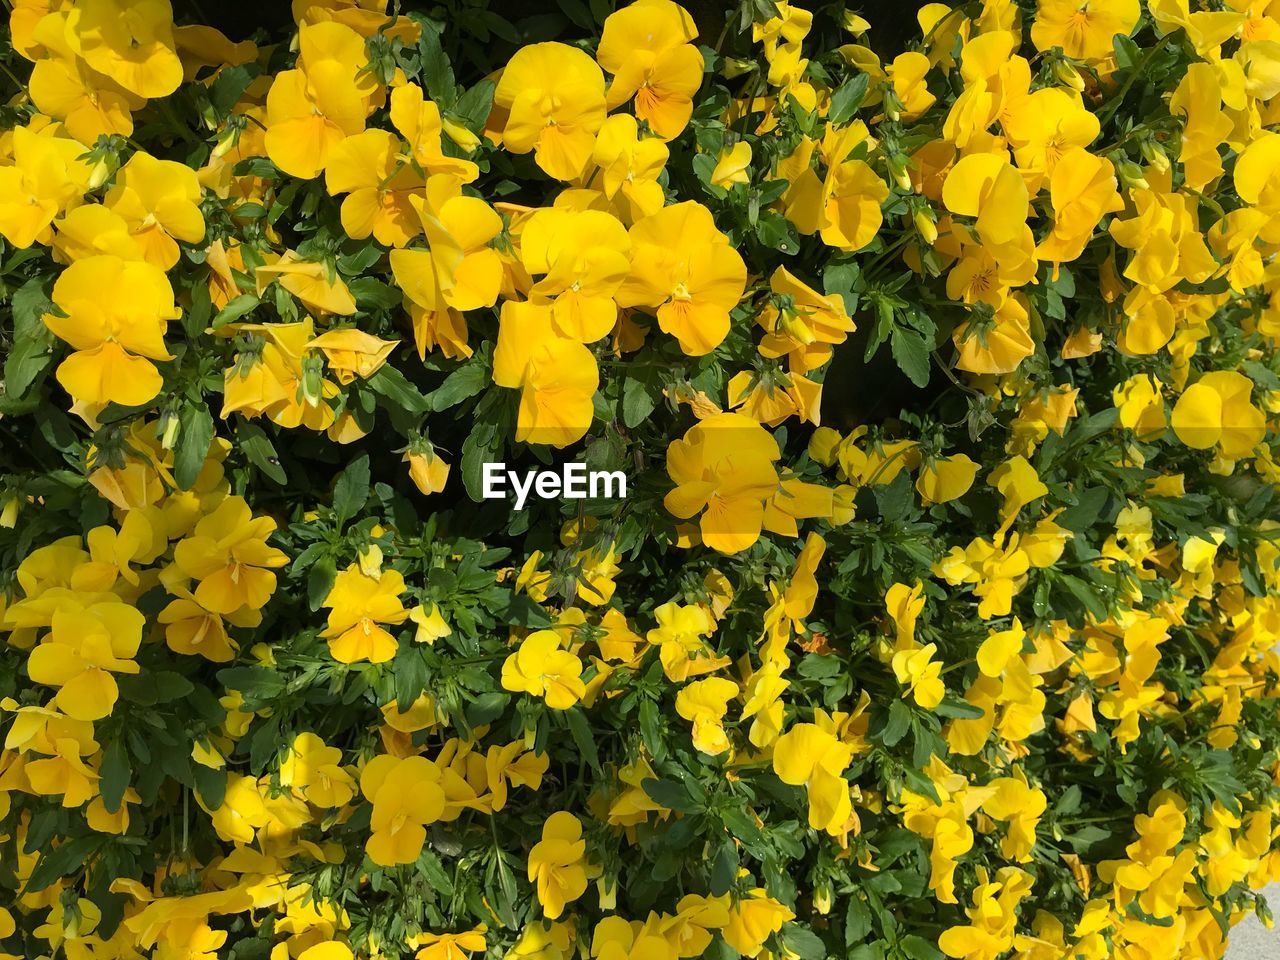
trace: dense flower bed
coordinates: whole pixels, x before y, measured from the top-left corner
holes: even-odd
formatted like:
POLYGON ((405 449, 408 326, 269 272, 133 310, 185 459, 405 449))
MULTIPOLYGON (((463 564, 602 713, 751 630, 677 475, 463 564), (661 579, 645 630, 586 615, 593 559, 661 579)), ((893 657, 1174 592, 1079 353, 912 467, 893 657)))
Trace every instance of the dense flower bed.
POLYGON ((11 0, 0 139, 3 391, 0 395, 0 956, 18 958, 582 960, 1218 958, 1233 921, 1264 906, 1250 890, 1280 876, 1280 521, 1275 504, 1280 402, 1280 22, 1267 0, 1053 0, 924 5, 905 49, 886 49, 857 9, 756 0, 686 10, 669 0, 561 0, 501 13, 478 0, 452 0, 424 13, 374 0, 292 0, 293 29, 234 41, 158 0, 11 0), (487 463, 554 471, 571 462, 627 477, 626 497, 484 499, 487 463))

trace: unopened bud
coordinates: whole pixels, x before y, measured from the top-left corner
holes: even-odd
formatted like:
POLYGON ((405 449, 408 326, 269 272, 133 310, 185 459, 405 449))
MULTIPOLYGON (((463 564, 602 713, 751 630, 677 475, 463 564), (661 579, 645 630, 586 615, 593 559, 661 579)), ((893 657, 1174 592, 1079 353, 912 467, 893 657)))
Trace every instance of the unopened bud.
POLYGON ((167 413, 163 418, 162 447, 167 450, 174 450, 180 433, 180 420, 175 414, 167 413))
POLYGON ((819 914, 824 916, 830 913, 833 897, 831 886, 828 882, 823 882, 816 887, 813 894, 813 902, 814 910, 819 914))
POLYGON ((1117 166, 1117 172, 1123 184, 1128 188, 1149 189, 1149 185, 1145 178, 1142 168, 1136 163, 1125 159, 1117 166))
POLYGON ((442 130, 456 145, 468 153, 476 149, 480 144, 480 139, 468 128, 464 125, 444 116, 441 121, 442 130))
POLYGON ((923 210, 917 210, 914 215, 914 223, 918 232, 925 243, 931 246, 936 242, 938 235, 937 226, 930 214, 923 210))
POLYGON ((1085 82, 1083 77, 1074 65, 1062 59, 1058 59, 1053 64, 1052 69, 1055 77, 1063 84, 1079 92, 1083 92, 1085 88, 1085 82))
POLYGON ((1171 165, 1168 157, 1163 148, 1154 139, 1144 139, 1140 146, 1141 153, 1151 168, 1162 174, 1168 171, 1171 165))

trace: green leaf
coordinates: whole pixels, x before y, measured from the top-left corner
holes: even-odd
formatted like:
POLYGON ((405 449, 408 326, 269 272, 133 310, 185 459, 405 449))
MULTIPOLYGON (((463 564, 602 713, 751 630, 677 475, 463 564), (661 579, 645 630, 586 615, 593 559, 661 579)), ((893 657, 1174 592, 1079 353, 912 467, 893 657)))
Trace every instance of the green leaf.
POLYGON ((340 527, 362 510, 366 504, 371 486, 371 474, 368 454, 363 454, 351 462, 335 481, 333 497, 333 507, 336 517, 336 521, 340 527))
POLYGON ((646 420, 656 407, 656 399, 651 392, 655 385, 646 378, 641 376, 629 375, 624 381, 622 387, 622 420, 629 429, 633 429, 646 420))
POLYGON ((795 254, 799 249, 799 237, 795 227, 787 218, 772 210, 761 211, 755 226, 756 236, 763 245, 785 254, 795 254))
POLYGON ((504 621, 508 624, 531 629, 545 629, 551 626, 552 622, 549 613, 525 594, 513 594, 503 616, 504 621))
POLYGON ((224 668, 217 672, 216 677, 223 686, 230 690, 236 690, 247 698, 251 697, 258 700, 270 700, 279 696, 284 691, 285 681, 278 673, 268 667, 245 666, 224 668))
POLYGON ((1072 575, 1066 574, 1060 574, 1059 579, 1094 618, 1100 622, 1107 620, 1109 615, 1106 604, 1102 600, 1086 582, 1072 575))
POLYGON ((950 718, 976 719, 985 715, 983 709, 949 694, 934 710, 937 715, 950 718))
POLYGON ((451 109, 455 103, 456 93, 456 82, 451 65, 441 46, 440 37, 433 22, 424 17, 416 18, 422 26, 418 45, 421 58, 422 80, 431 99, 437 102, 440 107, 451 109))
POLYGON ((595 773, 601 773, 595 737, 591 729, 584 711, 581 707, 576 707, 566 712, 566 718, 570 732, 581 756, 595 773))
POLYGON ((226 793, 227 777, 225 770, 214 770, 196 762, 192 767, 196 790, 206 809, 216 809, 221 806, 226 793))
POLYGON ((203 466, 215 432, 214 421, 206 405, 201 404, 184 406, 180 418, 180 428, 177 447, 174 457, 174 478, 180 489, 187 490, 194 484, 203 466))
POLYGON ((736 844, 730 841, 721 844, 713 861, 709 882, 709 892, 714 896, 722 896, 729 891, 739 869, 740 862, 736 844))
POLYGON ((891 349, 894 360, 906 376, 918 387, 926 387, 930 378, 930 366, 929 347, 920 333, 912 329, 900 326, 894 326, 890 338, 891 349))
POLYGON ((492 109, 493 96, 496 86, 492 80, 482 79, 465 92, 456 102, 450 113, 463 122, 472 133, 478 134, 482 131, 492 109))
POLYGON ((46 368, 52 358, 52 346, 56 340, 41 318, 54 307, 44 287, 47 280, 34 277, 13 293, 10 303, 13 318, 14 344, 4 361, 4 396, 10 400, 20 400, 46 368))
POLYGON ((880 739, 884 746, 891 747, 901 741, 906 734, 910 726, 911 716, 910 710, 903 700, 894 700, 890 705, 886 723, 881 732, 880 739))
POLYGON ((461 471, 465 489, 472 500, 480 503, 483 498, 483 465, 487 462, 500 462, 503 442, 501 437, 491 424, 478 424, 469 434, 462 447, 461 471))
POLYGON ((721 818, 729 832, 750 849, 759 853, 766 842, 765 836, 750 813, 741 807, 724 809, 721 813, 721 818))
POLYGON ((309 571, 307 581, 307 592, 309 608, 313 611, 318 610, 328 596, 336 577, 336 564, 333 556, 325 556, 312 565, 309 571))
POLYGON ((860 73, 844 82, 832 96, 827 118, 830 123, 841 125, 845 124, 862 104, 869 87, 870 77, 865 73, 860 73))
POLYGON ((916 934, 908 934, 899 941, 899 946, 905 956, 913 960, 943 960, 944 954, 933 944, 916 934))
POLYGON ((788 950, 795 954, 802 960, 824 960, 829 953, 823 939, 807 927, 792 923, 787 925, 781 937, 788 950))
POLYGON ((888 484, 881 483, 873 486, 873 493, 882 518, 889 522, 898 522, 905 517, 913 502, 913 489, 909 473, 904 469, 888 484))
POLYGON ((279 461, 278 455, 271 441, 261 427, 247 420, 242 420, 236 429, 237 445, 253 465, 269 478, 281 485, 286 484, 287 476, 279 461))
POLYGON ((851 946, 865 939, 871 931, 872 919, 870 910, 865 901, 855 893, 850 894, 845 916, 844 935, 846 946, 851 946))
POLYGON ((697 809, 684 784, 671 780, 650 778, 642 781, 641 787, 650 798, 664 807, 678 812, 689 813, 693 812, 697 809))
POLYGON ((193 684, 185 677, 173 671, 149 671, 131 676, 122 676, 118 682, 121 695, 127 701, 142 706, 152 706, 177 700, 187 696, 194 690, 193 684))
POLYGON ((215 316, 211 326, 215 330, 235 321, 248 314, 261 303, 260 299, 254 294, 245 293, 238 296, 227 303, 215 316))
POLYGON ((476 354, 471 359, 454 370, 437 389, 427 396, 432 410, 439 412, 450 408, 479 393, 490 381, 489 369, 481 354, 476 354))
POLYGON ((100 773, 99 789, 107 812, 112 813, 117 812, 130 780, 130 769, 128 755, 123 738, 116 738, 103 749, 100 773))
POLYGON ((420 414, 430 411, 432 407, 431 401, 407 380, 402 372, 389 364, 385 364, 366 382, 374 391, 391 402, 392 407, 420 414))

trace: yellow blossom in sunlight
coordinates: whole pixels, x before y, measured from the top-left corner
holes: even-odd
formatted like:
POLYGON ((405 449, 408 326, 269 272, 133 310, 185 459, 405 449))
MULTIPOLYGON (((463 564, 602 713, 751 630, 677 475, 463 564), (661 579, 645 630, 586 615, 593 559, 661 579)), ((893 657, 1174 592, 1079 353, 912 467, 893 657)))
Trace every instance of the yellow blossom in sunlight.
POLYGON ((403 576, 395 569, 384 569, 376 579, 353 565, 338 573, 323 605, 330 608, 327 627, 323 634, 328 639, 331 655, 341 663, 352 663, 365 660, 374 663, 382 663, 394 657, 399 644, 384 625, 402 624, 409 616, 400 599, 405 587, 403 576))
POLYGON ((606 113, 605 82, 599 66, 580 50, 559 42, 545 42, 522 47, 511 59, 503 70, 494 95, 494 102, 507 111, 507 119, 502 131, 502 144, 511 152, 519 154, 534 152, 536 162, 549 175, 560 180, 575 180, 584 173, 591 157, 596 134, 604 123, 606 113))
POLYGON ((582 663, 572 652, 560 648, 560 637, 553 630, 541 630, 533 632, 521 642, 516 652, 508 656, 502 666, 502 687, 510 691, 527 693, 543 698, 548 706, 557 710, 567 710, 585 696, 585 685, 581 679, 582 663))
POLYGON ((180 317, 168 279, 160 269, 146 262, 126 261, 108 254, 80 259, 64 270, 54 285, 52 300, 62 315, 45 314, 44 324, 76 350, 58 366, 57 380, 75 399, 89 404, 113 401, 128 405, 142 404, 153 398, 161 389, 162 377, 152 361, 172 360, 163 340, 167 323, 180 317), (118 290, 119 296, 103 299, 103 290, 118 290))
POLYGON ((693 744, 699 751, 713 756, 724 752, 731 747, 721 723, 727 710, 728 701, 738 695, 739 689, 736 683, 725 678, 711 677, 695 681, 682 689, 676 699, 676 712, 693 724, 693 744))
POLYGON ((528 878, 535 886, 537 897, 545 916, 552 920, 558 919, 564 911, 566 905, 579 898, 585 891, 588 879, 585 856, 586 846, 583 840, 581 823, 573 814, 561 811, 554 813, 544 822, 540 839, 529 852, 528 865, 528 878))

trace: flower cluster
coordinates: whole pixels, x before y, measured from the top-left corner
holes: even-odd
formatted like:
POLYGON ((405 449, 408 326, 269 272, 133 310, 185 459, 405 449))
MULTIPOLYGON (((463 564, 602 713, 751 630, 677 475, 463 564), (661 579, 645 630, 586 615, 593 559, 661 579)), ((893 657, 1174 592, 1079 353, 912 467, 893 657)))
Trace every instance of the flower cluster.
POLYGON ((382 0, 293 0, 286 22, 200 24, 165 0, 13 0, 0 57, 0 730, 0 958, 384 960, 825 960, 1161 960, 1222 956, 1232 922, 1270 910, 1253 892, 1280 872, 1280 12, 1253 0, 983 0, 911 10, 893 43, 846 3, 569 0, 515 6, 448 0, 427 12, 382 0), (530 469, 572 462, 627 481, 625 495, 486 500, 487 465, 530 469))

